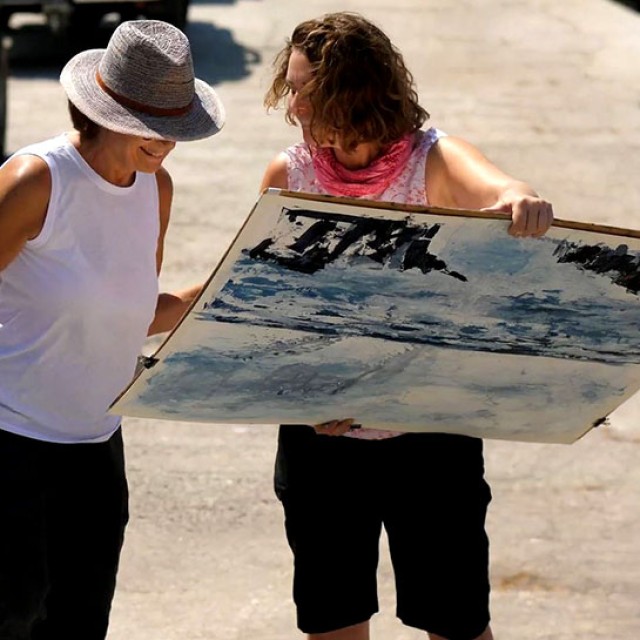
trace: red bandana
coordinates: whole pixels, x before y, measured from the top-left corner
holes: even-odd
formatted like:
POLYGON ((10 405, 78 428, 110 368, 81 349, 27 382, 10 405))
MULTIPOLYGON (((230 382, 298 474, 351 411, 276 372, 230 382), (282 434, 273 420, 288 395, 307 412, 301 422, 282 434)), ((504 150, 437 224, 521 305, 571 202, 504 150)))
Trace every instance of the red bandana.
POLYGON ((332 148, 324 147, 318 147, 312 148, 312 156, 313 166, 318 180, 323 189, 332 195, 357 197, 372 196, 378 196, 384 192, 403 170, 413 150, 415 134, 411 133, 388 146, 386 151, 379 156, 368 166, 361 169, 351 170, 343 166, 336 158, 332 148))

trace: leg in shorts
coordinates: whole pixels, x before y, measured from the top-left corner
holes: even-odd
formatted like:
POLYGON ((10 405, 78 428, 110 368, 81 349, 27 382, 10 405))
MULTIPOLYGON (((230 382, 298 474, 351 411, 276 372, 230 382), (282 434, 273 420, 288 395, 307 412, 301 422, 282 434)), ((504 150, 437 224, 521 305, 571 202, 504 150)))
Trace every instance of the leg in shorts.
POLYGON ((298 626, 304 633, 323 633, 367 621, 378 609, 376 574, 381 526, 387 528, 396 578, 399 617, 406 624, 456 640, 470 640, 480 634, 489 623, 488 545, 483 522, 491 493, 483 479, 482 441, 471 438, 434 434, 408 434, 382 441, 368 441, 342 437, 320 436, 304 425, 287 425, 280 428, 275 480, 276 492, 284 505, 286 532, 295 560, 293 592, 298 614, 298 626))
POLYGON ((388 479, 384 519, 396 581, 397 603, 397 616, 407 625, 440 635, 450 640, 471 640, 481 634, 489 623, 489 544, 485 529, 485 515, 492 495, 483 475, 482 441, 478 439, 438 434, 408 434, 388 441, 387 464, 396 471, 388 479))

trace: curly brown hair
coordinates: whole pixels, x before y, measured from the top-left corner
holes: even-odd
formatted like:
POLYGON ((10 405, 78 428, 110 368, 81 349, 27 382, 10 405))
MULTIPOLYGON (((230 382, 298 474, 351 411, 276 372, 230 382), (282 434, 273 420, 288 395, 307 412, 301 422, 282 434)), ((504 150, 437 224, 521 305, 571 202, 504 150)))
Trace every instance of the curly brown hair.
MULTIPOLYGON (((338 138, 342 147, 349 152, 362 142, 376 142, 382 145, 388 144, 420 128, 430 115, 419 105, 413 77, 405 65, 402 55, 385 34, 376 26, 359 14, 350 12, 337 12, 303 22, 296 27, 286 45, 277 55, 274 61, 274 78, 263 102, 268 109, 276 109, 285 101, 291 90, 286 80, 289 58, 294 48, 301 51, 312 65, 312 78, 300 91, 301 96, 308 99, 312 110, 310 133, 317 142, 338 138)), ((286 118, 291 125, 296 123, 288 112, 286 118)))

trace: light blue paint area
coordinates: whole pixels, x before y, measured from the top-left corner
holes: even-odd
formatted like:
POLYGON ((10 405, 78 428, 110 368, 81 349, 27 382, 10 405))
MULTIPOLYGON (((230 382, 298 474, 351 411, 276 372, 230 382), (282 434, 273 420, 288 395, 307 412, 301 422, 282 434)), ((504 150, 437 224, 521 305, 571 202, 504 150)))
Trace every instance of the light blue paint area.
POLYGON ((153 411, 198 421, 215 414, 217 421, 269 423, 276 415, 281 422, 315 422, 338 417, 353 417, 365 425, 396 424, 411 432, 427 425, 433 430, 468 433, 469 425, 500 438, 517 431, 518 437, 562 441, 563 429, 575 429, 575 420, 587 424, 594 419, 593 408, 623 395, 628 374, 626 367, 514 356, 495 356, 495 366, 479 353, 469 353, 462 361, 446 349, 380 341, 368 338, 336 338, 272 329, 220 326, 220 335, 198 349, 168 356, 157 374, 151 370, 137 402, 153 411), (533 424, 528 414, 544 407, 546 424, 533 424), (569 420, 566 414, 566 406, 577 407, 569 420))
POLYGON ((459 233, 453 232, 447 240, 446 245, 440 248, 437 236, 433 243, 433 249, 450 267, 467 275, 472 279, 476 281, 488 276, 492 278, 498 273, 504 276, 513 276, 529 269, 531 262, 535 261, 540 249, 540 243, 552 242, 554 248, 557 243, 547 238, 520 240, 509 238, 508 241, 517 251, 505 251, 504 224, 500 222, 487 223, 483 221, 482 233, 477 234, 473 241, 473 249, 470 251, 469 236, 469 229, 462 228, 459 233))
MULTIPOLYGON (((148 405, 163 408, 169 412, 180 412, 174 403, 178 397, 183 405, 192 406, 208 397, 225 398, 225 404, 230 411, 241 409, 256 397, 277 399, 284 407, 289 403, 297 410, 306 398, 326 402, 367 378, 370 384, 375 384, 379 373, 383 369, 387 372, 378 381, 383 384, 388 372, 400 371, 404 368, 406 347, 395 347, 400 355, 393 353, 394 349, 386 348, 380 356, 366 358, 340 348, 342 340, 334 337, 300 334, 291 336, 286 332, 281 332, 282 338, 252 345, 249 341, 241 345, 232 340, 215 340, 215 345, 173 354, 164 360, 162 373, 151 376, 140 400, 148 405), (399 356, 403 363, 394 365, 392 361, 399 356)), ((259 336, 260 332, 253 329, 254 335, 259 336)))

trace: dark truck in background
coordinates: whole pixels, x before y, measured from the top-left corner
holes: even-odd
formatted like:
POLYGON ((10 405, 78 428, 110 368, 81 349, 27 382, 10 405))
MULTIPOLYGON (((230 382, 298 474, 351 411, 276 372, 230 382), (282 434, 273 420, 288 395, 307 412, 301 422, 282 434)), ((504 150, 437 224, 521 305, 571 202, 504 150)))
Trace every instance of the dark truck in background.
POLYGON ((34 13, 43 15, 53 33, 71 38, 77 35, 84 34, 99 26, 104 16, 113 13, 119 14, 121 20, 133 19, 142 15, 146 18, 166 21, 181 29, 185 29, 189 0, 0 0, 0 32, 6 33, 9 29, 9 23, 12 15, 16 13, 34 13))

